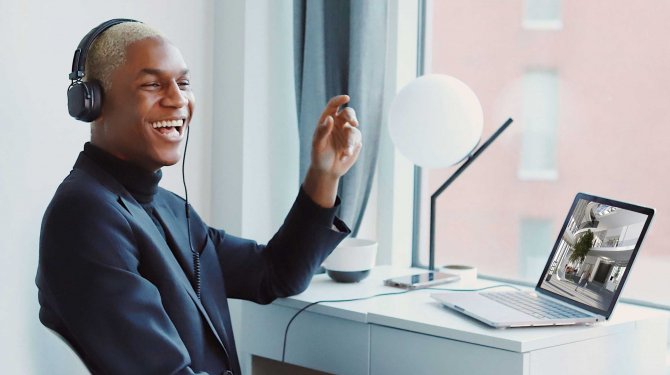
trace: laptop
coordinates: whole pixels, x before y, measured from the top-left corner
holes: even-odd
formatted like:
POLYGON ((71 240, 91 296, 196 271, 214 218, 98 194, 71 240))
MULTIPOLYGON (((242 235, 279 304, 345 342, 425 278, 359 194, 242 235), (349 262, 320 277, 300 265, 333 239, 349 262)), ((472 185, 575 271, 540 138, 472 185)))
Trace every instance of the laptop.
POLYGON ((497 328, 560 325, 587 324, 607 320, 611 315, 631 269, 654 214, 654 209, 578 192, 575 198, 534 291, 509 291, 451 292, 430 295, 445 306, 497 328))

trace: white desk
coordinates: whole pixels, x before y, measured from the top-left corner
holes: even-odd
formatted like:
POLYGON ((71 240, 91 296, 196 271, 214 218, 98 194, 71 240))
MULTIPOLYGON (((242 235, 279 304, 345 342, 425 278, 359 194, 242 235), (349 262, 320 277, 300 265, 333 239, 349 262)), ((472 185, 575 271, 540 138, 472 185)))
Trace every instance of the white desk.
MULTIPOLYGON (((561 374, 662 374, 665 370, 667 315, 653 310, 619 303, 610 321, 589 326, 495 329, 444 308, 429 296, 438 291, 422 290, 394 296, 385 296, 363 301, 319 304, 311 307, 296 318, 289 329, 286 352, 286 362, 331 373, 384 375, 399 374, 561 374)), ((383 286, 381 280, 412 272, 380 266, 364 282, 353 284, 337 284, 325 275, 317 275, 304 293, 263 306, 247 303, 243 307, 240 358, 249 370, 252 355, 281 360, 284 332, 287 324, 295 312, 309 303, 321 300, 353 298, 401 290, 383 286)), ((479 279, 477 287, 498 284, 479 279)), ((446 288, 460 288, 459 282, 442 286, 446 288)))

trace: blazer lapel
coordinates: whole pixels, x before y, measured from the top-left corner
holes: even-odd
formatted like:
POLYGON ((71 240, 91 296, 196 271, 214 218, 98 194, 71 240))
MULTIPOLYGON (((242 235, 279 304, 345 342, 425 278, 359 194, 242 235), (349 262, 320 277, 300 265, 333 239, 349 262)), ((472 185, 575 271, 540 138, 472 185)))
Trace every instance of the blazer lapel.
MULTIPOLYGON (((166 234, 175 244, 177 248, 175 257, 179 258, 178 261, 181 265, 185 265, 183 274, 187 273, 193 278, 193 255, 191 251, 191 245, 189 242, 186 220, 178 220, 170 209, 166 205, 164 201, 156 199, 154 202, 158 209, 156 213, 166 229, 166 234)), ((224 327, 220 324, 216 325, 207 312, 206 303, 197 297, 197 295, 193 288, 189 281, 189 294, 195 302, 222 346, 226 347, 216 329, 219 328, 222 336, 226 337, 224 327)), ((196 251, 201 251, 197 248, 197 244, 196 236, 192 235, 193 246, 196 251)), ((201 281, 204 281, 204 276, 201 274, 201 281)), ((201 270, 204 268, 201 264, 201 270)))
MULTIPOLYGON (((123 196, 119 196, 120 200, 130 213, 148 233, 154 243, 159 244, 158 248, 162 252, 170 267, 171 271, 178 279, 193 301, 196 305, 220 344, 225 350, 225 346, 200 300, 192 286, 190 281, 166 242, 153 222, 144 209, 132 198, 128 198, 123 196)), ((173 215, 159 215, 159 218, 165 222, 166 236, 179 230, 179 226, 172 220, 163 217, 173 215)), ((183 232, 182 235, 173 235, 179 249, 177 253, 182 254, 186 248, 190 253, 190 247, 188 247, 188 239, 179 239, 176 237, 183 237, 183 232)), ((162 210, 165 213, 170 211, 162 210)))
MULTIPOLYGON (((188 237, 187 226, 185 220, 178 220, 162 200, 154 199, 154 205, 156 208, 156 215, 162 223, 169 241, 173 242, 174 246, 176 247, 174 255, 185 273, 192 279, 194 270, 193 255, 191 251, 191 244, 188 237)), ((190 238, 194 243, 197 242, 195 238, 190 238)))

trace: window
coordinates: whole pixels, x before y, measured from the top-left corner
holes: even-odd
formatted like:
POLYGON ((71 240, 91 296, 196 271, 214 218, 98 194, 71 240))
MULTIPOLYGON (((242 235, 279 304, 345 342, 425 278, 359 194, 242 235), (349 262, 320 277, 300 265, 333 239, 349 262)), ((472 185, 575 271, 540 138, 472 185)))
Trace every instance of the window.
POLYGON ((523 129, 519 175, 519 179, 542 179, 553 180, 557 179, 556 158, 556 129, 558 121, 558 80, 556 72, 551 70, 529 70, 524 75, 522 83, 522 116, 520 125, 523 129))
POLYGON ((524 0, 524 12, 523 27, 529 29, 559 29, 562 27, 560 9, 560 0, 524 0))
MULTIPOLYGON (((670 46, 666 41, 667 21, 670 16, 670 2, 656 5, 618 1, 609 3, 605 14, 601 5, 577 0, 551 1, 528 1, 447 0, 430 3, 427 41, 429 73, 450 74, 468 84, 478 96, 484 111, 484 140, 510 116, 515 122, 437 200, 436 229, 436 264, 461 263, 476 265, 482 274, 536 282, 576 193, 581 191, 656 208, 656 215, 623 292, 623 297, 670 308, 670 272, 670 256, 663 236, 670 225, 670 167, 666 140, 670 138, 670 113, 667 102, 670 97, 670 46), (526 20, 558 20, 564 24, 560 29, 539 32, 525 27, 519 20, 522 13, 526 20)), ((416 259, 426 266, 429 197, 457 167, 447 169, 423 170, 421 234, 416 259)), ((605 242, 620 241, 620 237, 601 239, 605 242)))

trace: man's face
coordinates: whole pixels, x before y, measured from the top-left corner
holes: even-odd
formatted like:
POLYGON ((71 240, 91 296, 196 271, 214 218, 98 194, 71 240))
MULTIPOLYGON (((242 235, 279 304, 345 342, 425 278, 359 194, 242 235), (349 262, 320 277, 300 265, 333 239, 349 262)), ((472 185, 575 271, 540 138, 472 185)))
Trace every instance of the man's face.
POLYGON ((159 38, 147 38, 131 44, 126 51, 126 62, 113 72, 111 78, 111 89, 105 92, 101 117, 97 122, 92 142, 121 159, 132 162, 147 170, 154 171, 164 166, 172 165, 178 162, 180 158, 179 146, 184 137, 186 128, 190 122, 194 106, 194 98, 190 85, 190 79, 187 67, 179 50, 168 42, 159 38))

